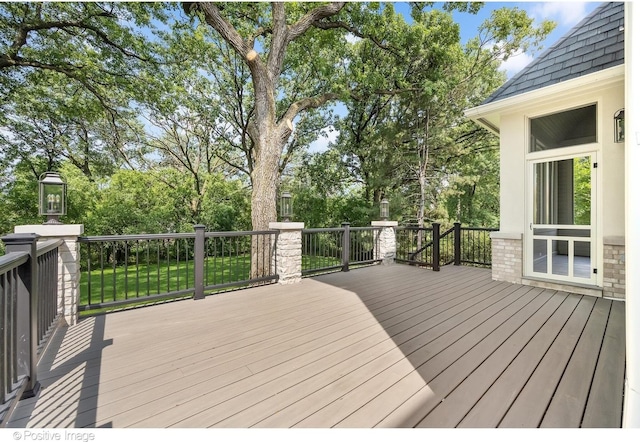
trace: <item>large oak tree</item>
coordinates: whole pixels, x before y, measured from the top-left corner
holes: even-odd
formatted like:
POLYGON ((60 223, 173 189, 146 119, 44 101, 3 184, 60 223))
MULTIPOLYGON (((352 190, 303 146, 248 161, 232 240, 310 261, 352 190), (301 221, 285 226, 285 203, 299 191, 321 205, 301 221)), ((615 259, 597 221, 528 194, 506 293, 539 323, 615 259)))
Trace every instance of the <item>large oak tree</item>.
MULTIPOLYGON (((320 39, 316 32, 319 28, 331 26, 329 19, 339 14, 346 2, 328 4, 288 5, 284 3, 273 3, 269 6, 262 4, 241 4, 185 3, 185 10, 198 13, 202 20, 217 31, 244 60, 250 70, 254 96, 253 113, 246 129, 253 143, 253 166, 251 171, 252 193, 252 223, 255 230, 267 229, 269 222, 276 220, 276 187, 279 180, 280 161, 283 150, 294 129, 294 118, 307 109, 319 107, 339 97, 335 90, 318 90, 317 94, 302 96, 288 103, 286 110, 279 106, 278 99, 286 71, 287 51, 297 41, 305 37, 308 47, 314 46, 314 39, 320 39)), ((308 57, 314 58, 320 56, 324 47, 318 47, 318 51, 308 53, 308 57)), ((327 79, 315 77, 309 80, 315 84, 327 79)))

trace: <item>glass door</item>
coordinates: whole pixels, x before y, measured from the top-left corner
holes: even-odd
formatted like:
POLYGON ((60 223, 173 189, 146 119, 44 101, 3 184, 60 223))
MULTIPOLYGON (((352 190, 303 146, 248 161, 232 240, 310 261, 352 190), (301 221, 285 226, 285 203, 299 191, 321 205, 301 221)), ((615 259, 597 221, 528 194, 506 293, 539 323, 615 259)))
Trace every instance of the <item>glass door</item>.
POLYGON ((595 234, 595 170, 594 157, 591 153, 578 156, 550 161, 531 162, 532 172, 532 181, 531 185, 533 206, 530 211, 530 220, 528 236, 529 261, 527 268, 530 276, 596 285, 595 265, 596 261, 595 234))

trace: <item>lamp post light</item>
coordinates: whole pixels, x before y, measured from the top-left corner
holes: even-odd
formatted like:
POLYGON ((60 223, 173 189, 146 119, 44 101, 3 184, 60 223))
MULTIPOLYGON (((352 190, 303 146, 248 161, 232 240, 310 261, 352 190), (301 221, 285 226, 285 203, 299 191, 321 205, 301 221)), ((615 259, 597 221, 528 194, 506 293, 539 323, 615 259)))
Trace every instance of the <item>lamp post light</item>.
POLYGON ((281 214, 281 218, 283 222, 289 222, 292 215, 292 198, 290 192, 283 192, 281 195, 281 203, 280 208, 281 214))
POLYGON ((625 131, 624 124, 625 120, 624 113, 624 109, 619 109, 614 116, 614 133, 615 143, 619 143, 624 142, 625 138, 625 131))
POLYGON ((381 219, 385 221, 388 220, 389 216, 389 203, 387 199, 385 198, 380 201, 380 215, 381 219))
POLYGON ((67 211, 66 196, 67 185, 59 174, 54 172, 45 172, 40 176, 39 183, 39 215, 47 215, 47 221, 43 224, 63 224, 58 220, 59 216, 66 215, 67 211))

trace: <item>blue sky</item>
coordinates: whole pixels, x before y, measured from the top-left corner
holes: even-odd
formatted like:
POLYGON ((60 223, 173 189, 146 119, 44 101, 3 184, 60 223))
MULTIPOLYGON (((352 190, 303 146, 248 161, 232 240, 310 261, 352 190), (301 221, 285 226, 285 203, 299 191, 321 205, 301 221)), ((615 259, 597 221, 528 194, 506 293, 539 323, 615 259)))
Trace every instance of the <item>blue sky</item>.
MULTIPOLYGON (((483 14, 482 20, 489 16, 491 10, 505 6, 510 7, 517 7, 526 11, 530 17, 534 18, 538 23, 545 19, 553 20, 557 24, 554 30, 545 41, 541 51, 543 51, 555 43, 578 23, 597 7, 602 3, 600 2, 586 2, 564 1, 560 2, 488 2, 480 13, 483 14)), ((534 59, 537 54, 520 54, 507 61, 503 66, 509 77, 518 72, 534 59)), ((477 17, 472 19, 467 17, 461 17, 461 29, 477 30, 477 26, 480 22, 477 17), (468 19, 470 21, 469 26, 465 26, 468 19)), ((457 14, 467 16, 470 14, 457 14)), ((463 40, 466 35, 462 35, 463 40)))
MULTIPOLYGON (((509 77, 521 70, 543 50, 547 48, 557 41, 575 25, 602 3, 597 1, 565 1, 543 2, 534 1, 516 2, 507 2, 487 1, 478 14, 474 14, 455 12, 453 16, 455 21, 460 24, 461 38, 463 42, 475 36, 479 27, 483 21, 489 18, 492 11, 504 7, 516 7, 525 11, 538 23, 546 19, 554 21, 557 26, 544 43, 544 47, 536 54, 521 54, 506 62, 504 67, 509 77)), ((409 6, 404 2, 396 2, 396 10, 408 16, 409 6)))
MULTIPOLYGON (((503 66, 509 77, 513 75, 526 66, 539 53, 553 44, 598 6, 602 2, 592 1, 566 1, 544 2, 531 1, 519 2, 507 2, 487 1, 478 14, 474 14, 455 12, 453 16, 455 21, 460 24, 461 38, 463 42, 477 35, 477 31, 482 22, 488 18, 493 10, 505 7, 511 8, 516 7, 525 11, 538 23, 546 19, 556 22, 556 27, 546 40, 542 49, 535 54, 520 54, 507 61, 503 66)), ((407 3, 397 1, 396 10, 408 16, 409 7, 407 3)))
MULTIPOLYGON (((602 3, 601 2, 591 1, 521 2, 499 2, 487 1, 478 14, 454 13, 454 20, 460 24, 461 38, 463 42, 476 35, 479 26, 488 18, 493 10, 505 7, 517 7, 524 10, 538 23, 546 19, 556 22, 556 27, 543 43, 542 47, 535 53, 523 53, 512 57, 504 63, 502 67, 509 78, 518 72, 531 62, 534 58, 561 38, 578 23, 602 3)), ((336 131, 327 132, 327 137, 321 137, 310 145, 310 152, 316 152, 325 150, 329 142, 335 140, 338 135, 336 131)), ((409 7, 407 3, 397 2, 395 10, 408 16, 409 7)))

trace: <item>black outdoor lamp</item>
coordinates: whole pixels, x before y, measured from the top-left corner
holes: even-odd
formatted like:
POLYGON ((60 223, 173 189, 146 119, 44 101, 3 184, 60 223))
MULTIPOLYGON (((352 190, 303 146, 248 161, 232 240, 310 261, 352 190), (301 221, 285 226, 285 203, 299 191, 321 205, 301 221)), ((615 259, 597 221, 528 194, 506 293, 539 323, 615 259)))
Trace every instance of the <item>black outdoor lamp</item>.
POLYGON ((39 183, 39 215, 47 215, 47 220, 45 224, 63 224, 57 219, 61 216, 66 215, 67 211, 66 202, 66 190, 67 186, 60 175, 54 172, 45 172, 40 176, 39 183))
POLYGON ((625 138, 624 127, 624 109, 618 110, 614 116, 614 122, 615 126, 614 131, 615 143, 619 143, 624 142, 625 138))
POLYGON ((388 220, 389 216, 389 203, 387 199, 385 198, 380 201, 380 216, 382 220, 388 220))
POLYGON ((281 204, 280 208, 281 214, 281 218, 283 222, 289 222, 292 215, 292 198, 290 192, 283 192, 281 195, 281 204))

